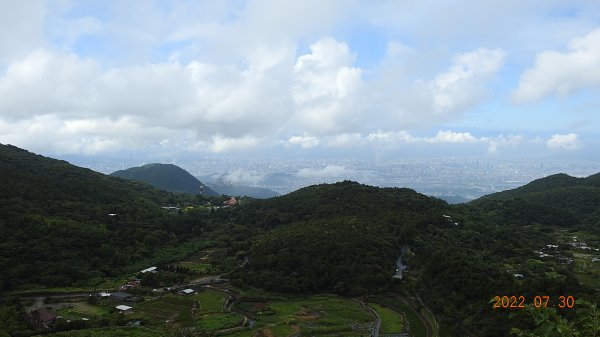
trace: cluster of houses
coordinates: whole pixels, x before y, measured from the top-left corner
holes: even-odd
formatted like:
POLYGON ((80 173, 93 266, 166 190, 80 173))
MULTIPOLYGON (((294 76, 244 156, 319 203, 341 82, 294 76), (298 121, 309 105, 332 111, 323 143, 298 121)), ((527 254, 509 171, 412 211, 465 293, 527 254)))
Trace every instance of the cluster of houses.
POLYGON ((571 241, 570 244, 572 247, 577 248, 583 250, 592 250, 597 252, 600 251, 600 249, 596 248, 589 247, 584 241, 579 241, 577 237, 575 236, 573 236, 571 241))
MULTIPOLYGON (((559 245, 551 244, 547 244, 542 250, 538 251, 534 251, 540 258, 551 257, 556 257, 557 261, 562 264, 573 264, 574 262, 573 258, 565 256, 559 252, 559 245)), ((573 236, 568 244, 572 247, 578 249, 586 251, 594 251, 598 252, 600 249, 591 247, 587 245, 584 241, 580 241, 577 236, 573 236)), ((594 263, 600 262, 600 258, 595 257, 590 260, 594 263)))
MULTIPOLYGON (((234 207, 238 205, 239 205, 239 201, 234 197, 232 196, 228 199, 224 201, 223 202, 223 206, 216 206, 212 207, 213 211, 216 208, 221 208, 234 207)), ((173 214, 178 214, 181 210, 182 212, 182 208, 177 206, 161 206, 161 208, 173 214)), ((195 207, 191 206, 183 207, 183 211, 189 211, 193 209, 195 207)), ((211 207, 213 205, 209 202, 207 202, 205 206, 211 207)))
POLYGON ((557 244, 548 244, 539 251, 533 251, 541 258, 552 257, 556 257, 557 261, 562 264, 571 264, 573 263, 573 259, 566 256, 565 256, 559 252, 559 245, 557 244))
MULTIPOLYGON (((114 307, 118 313, 125 315, 131 314, 134 310, 133 304, 144 300, 143 298, 123 291, 107 292, 109 291, 102 291, 92 296, 96 296, 102 299, 114 301, 119 304, 114 307)), ((29 325, 38 330, 51 329, 56 321, 60 317, 53 313, 49 309, 41 307, 26 314, 26 320, 29 325)), ((125 290, 141 286, 139 280, 134 278, 134 279, 121 286, 121 290, 125 290)), ((178 291, 180 295, 184 296, 196 294, 197 290, 190 288, 186 288, 178 291)), ((140 270, 140 274, 152 273, 156 273, 159 269, 155 266, 140 270)), ((217 279, 210 279, 206 284, 220 283, 225 280, 217 279)), ((175 291, 175 287, 160 288, 160 292, 167 291, 175 291)), ((153 289, 154 292, 158 292, 157 289, 153 289)))

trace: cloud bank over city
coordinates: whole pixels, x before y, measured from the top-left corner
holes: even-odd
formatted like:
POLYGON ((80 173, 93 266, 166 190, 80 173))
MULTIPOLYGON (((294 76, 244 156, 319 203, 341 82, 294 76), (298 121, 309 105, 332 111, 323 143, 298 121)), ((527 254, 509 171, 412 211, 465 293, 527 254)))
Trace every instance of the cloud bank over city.
MULTIPOLYGON (((600 4, 585 1, 565 3, 558 0, 525 4, 515 1, 459 1, 448 4, 395 1, 248 1, 110 2, 33 1, 0 3, 0 141, 44 153, 97 155, 136 150, 226 154, 279 150, 291 152, 388 149, 397 150, 414 144, 426 149, 467 146, 472 153, 492 155, 530 146, 549 153, 575 153, 598 145, 600 97, 600 4)), ((329 174, 337 169, 331 168, 302 174, 329 174)))

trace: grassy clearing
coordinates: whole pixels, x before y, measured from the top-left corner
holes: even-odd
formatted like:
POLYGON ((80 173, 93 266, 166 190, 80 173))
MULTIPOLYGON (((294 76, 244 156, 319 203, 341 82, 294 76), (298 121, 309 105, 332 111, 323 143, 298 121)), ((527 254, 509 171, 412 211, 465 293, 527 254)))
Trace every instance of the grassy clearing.
POLYGON ((596 277, 593 276, 588 273, 575 272, 576 277, 584 286, 592 288, 600 288, 600 278, 596 277))
POLYGON ((58 309, 57 314, 67 319, 72 319, 70 320, 86 318, 91 319, 96 318, 100 318, 109 314, 109 311, 104 307, 92 305, 86 302, 76 302, 72 303, 73 307, 70 308, 58 309))
POLYGON ((243 323, 243 318, 237 314, 231 313, 214 313, 209 315, 206 315, 200 318, 196 324, 197 328, 203 331, 211 331, 234 327, 239 326, 243 323))
POLYGON ((389 308, 376 303, 368 303, 368 305, 374 309, 379 315, 381 319, 381 326, 380 333, 385 334, 397 333, 401 333, 405 331, 404 318, 402 314, 396 311, 389 308))
POLYGON ((423 323, 416 313, 410 308, 400 301, 398 301, 398 308, 403 312, 408 323, 411 336, 418 337, 426 337, 426 329, 423 323))
POLYGON ((179 266, 187 268, 193 271, 194 272, 201 274, 208 274, 212 273, 213 269, 212 265, 209 263, 201 263, 185 261, 183 261, 175 264, 179 266))
POLYGON ((425 326, 415 311, 398 298, 394 297, 379 297, 372 300, 385 305, 395 310, 404 314, 405 320, 408 324, 408 329, 412 337, 426 337, 426 330, 425 326))
POLYGON ((280 337, 286 337, 294 333, 294 330, 291 326, 287 325, 279 325, 271 328, 271 333, 276 337, 282 336, 280 337))
POLYGON ((225 328, 240 325, 244 318, 236 314, 223 312, 223 304, 227 297, 227 295, 211 289, 204 288, 196 294, 192 295, 167 294, 159 300, 140 303, 134 306, 134 314, 127 316, 132 319, 144 319, 157 324, 166 320, 174 321, 182 326, 189 327, 197 327, 206 330, 212 330, 225 328), (195 303, 199 304, 199 308, 193 310, 195 303))
POLYGON ((305 335, 332 336, 368 336, 374 320, 367 310, 361 308, 359 304, 350 300, 334 296, 316 296, 303 299, 277 300, 261 302, 240 302, 239 307, 259 315, 255 328, 248 332, 232 335, 237 337, 250 336, 261 331, 263 336, 279 336, 286 337, 295 332, 299 332, 305 335), (268 315, 260 315, 261 312, 268 312, 268 315))

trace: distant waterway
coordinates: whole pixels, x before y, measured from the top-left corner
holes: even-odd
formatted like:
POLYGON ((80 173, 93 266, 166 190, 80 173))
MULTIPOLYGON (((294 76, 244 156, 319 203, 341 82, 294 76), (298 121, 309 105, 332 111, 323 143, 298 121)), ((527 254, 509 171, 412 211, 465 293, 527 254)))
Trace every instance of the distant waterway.
POLYGON ((397 259, 396 262, 397 269, 396 270, 396 274, 392 277, 398 279, 402 279, 403 275, 403 271, 408 267, 404 264, 403 263, 402 258, 405 253, 407 249, 405 246, 401 248, 401 253, 397 259))

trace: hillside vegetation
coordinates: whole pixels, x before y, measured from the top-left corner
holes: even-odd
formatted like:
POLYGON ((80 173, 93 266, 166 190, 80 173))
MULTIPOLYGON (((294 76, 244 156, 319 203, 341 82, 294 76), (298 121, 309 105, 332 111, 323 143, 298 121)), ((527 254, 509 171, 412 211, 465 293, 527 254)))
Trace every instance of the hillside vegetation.
MULTIPOLYGON (((210 255, 212 269, 230 279, 240 292, 272 292, 298 297, 320 293, 354 296, 401 294, 419 298, 437 317, 443 337, 474 335, 485 337, 508 336, 511 326, 524 330, 532 327, 526 319, 510 320, 507 310, 494 310, 489 300, 497 296, 523 295, 530 304, 537 295, 559 296, 567 295, 597 303, 600 297, 595 288, 599 273, 591 262, 600 241, 591 233, 598 228, 600 175, 581 179, 560 175, 539 180, 515 190, 488 196, 467 204, 452 205, 405 188, 379 188, 348 181, 310 186, 280 197, 263 200, 246 198, 236 207, 221 207, 223 199, 164 192, 144 183, 108 176, 9 146, 0 145, 0 278, 0 291, 83 284, 130 273, 153 264, 175 262, 201 250, 192 244, 204 240, 212 245, 201 256, 210 255), (401 280, 393 278, 399 255, 408 267, 401 280), (162 210, 163 205, 181 205, 179 213, 162 210), (590 246, 584 249, 580 246, 584 238, 590 246), (575 247, 573 237, 579 238, 575 247)), ((15 321, 19 314, 15 307, 3 315, 15 321)), ((561 310, 560 314, 572 320, 575 311, 561 310)))
POLYGON ((538 214, 526 214, 518 211, 516 218, 529 221, 535 218, 541 223, 551 223, 574 227, 578 224, 580 228, 588 229, 600 233, 600 173, 584 178, 577 178, 562 174, 558 174, 539 179, 521 187, 511 190, 500 192, 485 196, 470 203, 475 207, 481 207, 485 209, 496 208, 511 211, 515 205, 533 205, 545 211, 538 214))
POLYGON ((163 247, 175 245, 194 237, 192 233, 193 226, 201 226, 200 220, 183 217, 174 218, 161 209, 161 205, 175 203, 179 197, 156 189, 144 183, 124 180, 74 166, 66 162, 37 155, 10 145, 0 145, 0 258, 0 291, 28 286, 58 286, 78 284, 94 278, 99 279, 120 274, 135 267, 136 263, 150 259, 163 247))
POLYGON ((235 212, 235 221, 248 226, 254 226, 266 230, 265 234, 254 240, 248 252, 249 262, 232 275, 244 284, 280 292, 295 293, 330 292, 347 295, 388 291, 398 285, 391 277, 395 270, 395 261, 403 245, 411 250, 404 258, 409 267, 405 277, 440 319, 442 329, 447 336, 461 335, 469 331, 477 331, 479 336, 505 336, 510 325, 525 323, 509 322, 507 313, 493 310, 487 302, 496 295, 519 294, 533 298, 537 294, 583 294, 587 292, 580 285, 571 267, 557 263, 548 264, 538 260, 537 251, 556 240, 552 233, 584 222, 588 215, 565 211, 555 202, 544 203, 515 198, 482 200, 465 205, 451 206, 440 200, 425 196, 408 189, 372 187, 347 181, 339 183, 311 186, 278 198, 248 202, 235 212), (512 276, 511 271, 525 273, 527 278, 523 281, 512 276))

